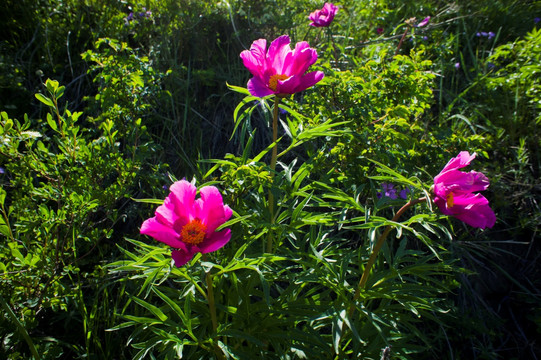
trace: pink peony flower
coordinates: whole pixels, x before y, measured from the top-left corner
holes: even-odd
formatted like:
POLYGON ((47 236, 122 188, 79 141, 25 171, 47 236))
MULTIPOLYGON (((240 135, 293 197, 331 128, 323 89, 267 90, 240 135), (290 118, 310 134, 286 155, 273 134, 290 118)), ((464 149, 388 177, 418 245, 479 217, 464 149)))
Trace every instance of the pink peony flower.
POLYGON ((325 3, 321 10, 317 10, 313 12, 309 15, 309 19, 313 22, 309 26, 320 27, 328 27, 332 22, 338 10, 337 6, 331 3, 325 3))
POLYGON ((428 16, 426 18, 421 21, 421 22, 417 24, 417 27, 422 27, 426 26, 429 22, 431 18, 432 17, 428 16))
POLYGON ((304 90, 314 85, 321 80, 324 76, 323 72, 317 71, 306 73, 309 67, 317 61, 317 53, 315 49, 310 48, 308 43, 304 41, 297 43, 293 52, 290 47, 290 38, 286 35, 282 35, 273 41, 267 52, 266 47, 266 39, 261 39, 257 40, 252 43, 250 50, 244 50, 240 55, 246 68, 252 73, 253 77, 248 82, 247 86, 249 91, 253 96, 262 97, 274 94, 280 96, 296 93, 304 90))
POLYGON ((440 173, 434 179, 434 185, 435 203, 444 214, 453 216, 471 226, 480 228, 491 227, 495 224, 496 216, 490 207, 487 199, 480 194, 475 192, 487 189, 489 185, 489 180, 485 175, 479 172, 471 171, 468 173, 457 170, 468 165, 476 156, 476 154, 471 155, 466 151, 461 151, 458 156, 450 160, 440 173))
POLYGON ((173 248, 172 257, 177 267, 183 266, 197 253, 207 253, 215 251, 223 247, 231 239, 231 230, 227 229, 218 232, 214 231, 231 217, 232 211, 228 206, 223 204, 222 196, 215 186, 205 186, 200 189, 200 199, 195 199, 197 190, 195 186, 184 180, 174 182, 170 188, 170 193, 166 198, 163 204, 156 209, 155 216, 144 221, 141 227, 140 232, 166 244, 173 248))

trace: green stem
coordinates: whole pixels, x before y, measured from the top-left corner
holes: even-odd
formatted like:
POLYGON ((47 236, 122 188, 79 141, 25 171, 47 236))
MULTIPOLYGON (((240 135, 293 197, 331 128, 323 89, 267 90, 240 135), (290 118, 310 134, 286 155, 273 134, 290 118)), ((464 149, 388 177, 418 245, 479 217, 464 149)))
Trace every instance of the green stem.
MULTIPOLYGON (((271 226, 275 223, 274 204, 274 197, 272 193, 272 185, 277 159, 277 144, 274 144, 271 157, 271 161, 270 165, 271 171, 270 175, 271 177, 271 187, 268 193, 268 203, 270 216, 270 220, 271 226)), ((272 142, 275 143, 277 140, 278 116, 280 99, 278 96, 275 96, 273 112, 273 122, 272 126, 273 132, 273 137, 272 142)), ((267 239, 267 244, 266 253, 272 253, 273 243, 272 232, 272 228, 267 239)))
MULTIPOLYGON (((215 302, 214 301, 213 282, 212 277, 210 269, 208 272, 205 272, 206 283, 207 287, 207 298, 209 309, 212 325, 213 333, 217 333, 218 324, 217 319, 215 302)), ((214 352, 219 360, 224 359, 223 355, 217 344, 218 343, 213 343, 214 352)), ((203 254, 203 261, 206 261, 206 254, 203 254)))
POLYGON ((329 27, 327 28, 328 32, 328 36, 332 45, 334 58, 335 62, 335 67, 338 68, 338 58, 337 47, 334 41, 334 40, 331 28, 329 27))
POLYGON ((309 27, 302 41, 306 41, 309 33, 310 33, 310 31, 312 27, 313 26, 309 26, 309 27))
POLYGON ((14 313, 3 297, 0 294, 0 303, 9 316, 13 321, 17 327, 19 331, 26 341, 34 358, 37 360, 41 359, 35 347, 33 342, 28 333, 24 327, 14 313))
POLYGON ((206 273, 207 295, 207 299, 210 312, 213 329, 214 332, 218 331, 217 330, 217 321, 216 310, 214 301, 213 286, 212 278, 210 271, 206 273))
MULTIPOLYGON (((347 314, 350 319, 353 315, 355 311, 355 304, 360 296, 361 290, 365 288, 371 269, 376 260, 379 253, 389 233, 393 227, 392 225, 388 225, 378 239, 373 249, 369 259, 366 265, 354 295, 353 300, 348 310, 347 314)), ((392 217, 392 222, 397 222, 404 212, 410 207, 418 203, 425 201, 427 197, 423 197, 410 201, 400 208, 393 218, 392 217)), ((341 333, 343 335, 345 331, 346 322, 344 322, 342 326, 341 333)))
MULTIPOLYGON (((354 295, 353 302, 350 307, 348 312, 349 318, 354 314, 355 308, 354 304, 358 299, 360 295, 360 290, 365 288, 372 267, 389 233, 393 227, 392 225, 388 225, 378 239, 373 249, 370 257, 366 265, 361 278, 357 287, 354 295)), ((426 197, 423 197, 410 201, 401 207, 392 219, 391 222, 397 222, 404 212, 410 207, 426 200, 426 197)))

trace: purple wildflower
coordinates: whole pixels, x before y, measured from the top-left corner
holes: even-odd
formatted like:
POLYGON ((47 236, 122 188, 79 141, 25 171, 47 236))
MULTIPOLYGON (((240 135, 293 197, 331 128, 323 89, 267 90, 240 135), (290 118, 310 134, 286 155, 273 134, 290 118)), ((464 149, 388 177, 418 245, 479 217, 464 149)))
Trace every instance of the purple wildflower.
POLYGON ((456 70, 457 69, 458 70, 459 69, 461 65, 460 66, 460 62, 456 62, 454 66, 456 70))
POLYGON ((429 22, 431 17, 429 16, 426 17, 426 18, 421 21, 421 22, 416 25, 416 27, 422 27, 426 26, 429 22))
POLYGON ((397 199, 396 189, 394 189, 394 185, 391 183, 383 183, 381 184, 383 192, 378 192, 377 195, 378 198, 382 198, 384 196, 388 197, 394 200, 395 199, 397 199))
POLYGON ((489 31, 487 35, 489 40, 495 37, 495 33, 491 31, 490 33, 489 31))
POLYGON ((405 201, 408 197, 408 193, 410 192, 410 189, 407 187, 403 189, 402 189, 399 194, 400 198, 404 199, 405 201))
POLYGON ((541 18, 539 17, 535 17, 534 20, 534 24, 536 24, 540 22, 541 20, 541 18))

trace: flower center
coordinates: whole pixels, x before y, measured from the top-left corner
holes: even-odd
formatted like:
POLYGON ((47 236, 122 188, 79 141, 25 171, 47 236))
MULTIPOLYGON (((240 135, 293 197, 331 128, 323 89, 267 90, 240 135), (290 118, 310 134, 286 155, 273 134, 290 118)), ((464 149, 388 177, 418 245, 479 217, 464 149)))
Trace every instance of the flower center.
POLYGON ((187 244, 192 245, 197 245, 201 243, 204 239, 206 232, 206 227, 201 221, 201 220, 196 218, 184 226, 181 231, 181 241, 187 244))
POLYGON ((280 80, 284 80, 289 78, 289 76, 282 74, 274 74, 276 75, 272 75, 269 80, 269 88, 273 90, 274 91, 276 91, 279 79, 280 80))
POLYGON ((454 196, 452 192, 448 194, 446 200, 447 198, 447 207, 450 208, 454 206, 454 196))

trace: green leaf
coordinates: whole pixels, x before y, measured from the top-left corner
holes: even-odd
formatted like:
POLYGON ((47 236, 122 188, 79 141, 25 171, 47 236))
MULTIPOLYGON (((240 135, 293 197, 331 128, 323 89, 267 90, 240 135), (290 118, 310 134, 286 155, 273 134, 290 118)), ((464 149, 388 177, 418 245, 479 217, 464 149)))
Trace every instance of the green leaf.
POLYGON ((177 314, 184 324, 185 322, 186 324, 186 317, 184 313, 178 304, 174 301, 161 292, 155 287, 153 287, 152 290, 155 293, 165 302, 166 302, 169 307, 177 314))
POLYGON ((231 90, 245 95, 251 96, 247 88, 231 85, 226 82, 227 87, 231 90))
POLYGON ((56 123, 53 119, 51 114, 49 112, 47 115, 47 122, 49 125, 54 131, 58 131, 58 128, 56 123))
POLYGON ((59 84, 59 82, 55 80, 47 79, 45 84, 47 89, 50 94, 55 94, 58 88, 59 84))
POLYGON ((4 125, 3 131, 5 132, 3 133, 6 133, 11 129, 13 125, 13 121, 11 119, 7 119, 4 125))
POLYGON ((65 86, 61 86, 56 90, 56 94, 55 95, 57 99, 58 99, 63 96, 65 90, 65 86))
POLYGON ((36 93, 35 96, 39 101, 48 106, 52 108, 54 108, 54 105, 51 99, 39 93, 36 93))
POLYGON ((143 199, 129 198, 132 200, 136 202, 142 203, 146 203, 153 204, 161 205, 165 202, 164 201, 163 199, 143 199))
POLYGON ((131 299, 148 310, 154 315, 161 321, 163 322, 167 320, 168 316, 163 313, 159 308, 143 300, 136 297, 131 297, 131 299))

